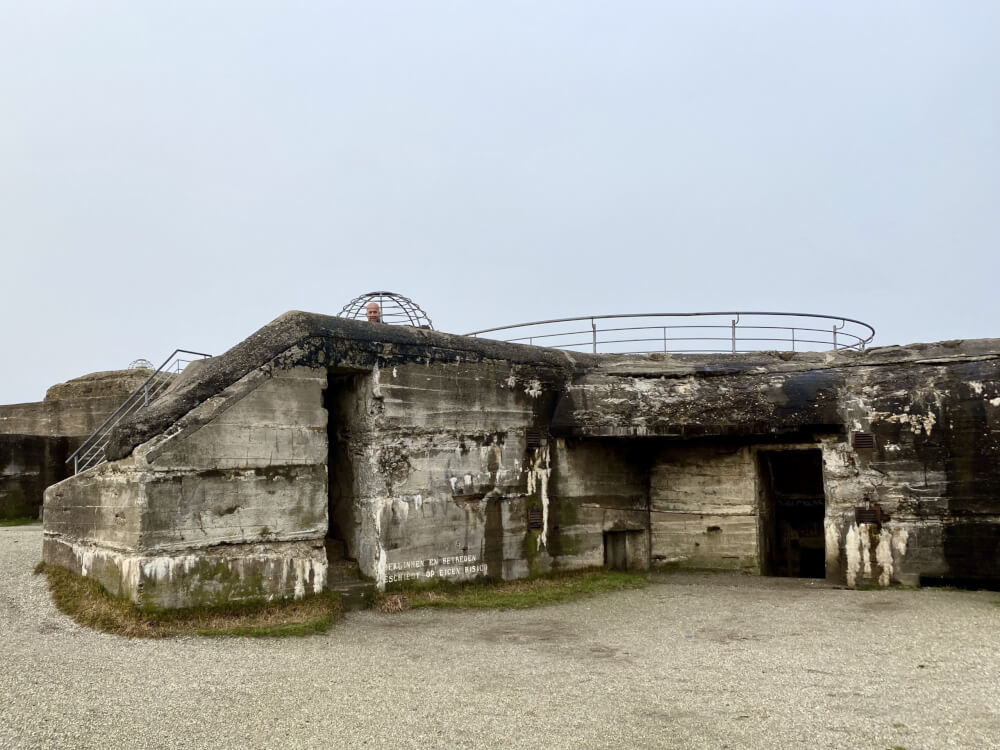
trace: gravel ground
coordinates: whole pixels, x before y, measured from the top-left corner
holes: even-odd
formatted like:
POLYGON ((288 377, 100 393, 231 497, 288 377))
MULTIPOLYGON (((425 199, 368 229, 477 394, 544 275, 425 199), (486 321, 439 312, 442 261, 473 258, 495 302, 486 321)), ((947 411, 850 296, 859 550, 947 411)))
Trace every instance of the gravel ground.
POLYGON ((528 611, 354 613, 327 635, 296 639, 214 639, 130 640, 81 629, 53 608, 42 579, 30 573, 40 555, 41 529, 36 526, 0 529, 0 693, 3 697, 0 748, 545 748, 859 748, 1000 748, 1000 594, 938 591, 846 591, 817 582, 718 575, 663 575, 647 588, 528 611))

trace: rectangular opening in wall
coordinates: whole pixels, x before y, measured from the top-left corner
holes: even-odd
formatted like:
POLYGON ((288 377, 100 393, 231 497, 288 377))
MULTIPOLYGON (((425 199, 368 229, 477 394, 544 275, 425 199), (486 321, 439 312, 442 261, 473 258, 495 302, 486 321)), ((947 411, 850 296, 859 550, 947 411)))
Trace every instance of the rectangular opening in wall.
POLYGON ((354 526, 353 509, 354 479, 353 464, 350 452, 351 429, 353 412, 356 407, 357 375, 332 372, 328 373, 327 388, 324 393, 324 407, 327 411, 328 463, 328 528, 326 542, 328 562, 333 565, 342 560, 354 558, 355 551, 351 549, 354 526))
POLYGON ((819 449, 764 450, 758 454, 761 483, 760 514, 761 556, 763 573, 774 576, 818 578, 825 578, 825 536, 824 532, 825 498, 823 486, 822 455, 819 449))
POLYGON ((647 536, 646 530, 624 530, 620 531, 604 531, 604 564, 606 568, 613 570, 646 570, 649 566, 647 536))
POLYGON ((604 532, 604 563, 606 568, 613 570, 627 570, 627 532, 604 532))

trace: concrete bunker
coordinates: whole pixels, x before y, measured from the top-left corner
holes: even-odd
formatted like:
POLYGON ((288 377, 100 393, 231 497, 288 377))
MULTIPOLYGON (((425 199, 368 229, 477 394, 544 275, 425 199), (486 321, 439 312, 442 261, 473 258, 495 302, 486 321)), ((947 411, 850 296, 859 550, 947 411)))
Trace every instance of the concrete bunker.
POLYGON ((760 557, 762 573, 766 575, 788 577, 825 578, 825 499, 822 468, 822 451, 818 448, 770 449, 757 451, 761 491, 758 515, 760 519, 760 557))
POLYGON ((661 565, 824 577, 846 583, 914 584, 936 578, 996 578, 994 538, 1000 525, 1000 447, 992 437, 1000 420, 1000 341, 950 342, 856 352, 596 355, 445 334, 438 331, 291 312, 181 378, 165 395, 111 433, 106 461, 46 490, 44 558, 100 580, 110 591, 151 606, 172 607, 238 598, 298 596, 327 587, 345 591, 412 580, 512 579, 552 570, 600 566, 638 568, 661 565), (970 540, 976 550, 964 553, 951 539, 970 540), (851 439, 856 431, 872 436, 866 444, 851 439))

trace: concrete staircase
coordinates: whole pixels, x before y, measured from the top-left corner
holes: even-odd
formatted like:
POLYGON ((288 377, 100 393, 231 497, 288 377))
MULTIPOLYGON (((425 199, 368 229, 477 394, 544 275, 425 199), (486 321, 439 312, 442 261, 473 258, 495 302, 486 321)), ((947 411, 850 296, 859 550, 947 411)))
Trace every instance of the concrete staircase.
POLYGON ((371 607, 374 603, 377 590, 375 582, 362 576, 358 563, 347 558, 344 544, 341 540, 327 539, 325 543, 328 563, 327 582, 327 589, 339 593, 344 611, 354 611, 371 607))

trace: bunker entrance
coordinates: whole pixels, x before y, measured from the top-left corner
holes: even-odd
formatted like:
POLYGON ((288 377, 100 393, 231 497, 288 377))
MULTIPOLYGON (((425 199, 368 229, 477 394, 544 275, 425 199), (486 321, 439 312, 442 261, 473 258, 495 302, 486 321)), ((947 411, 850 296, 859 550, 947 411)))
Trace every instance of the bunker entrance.
POLYGON ((606 568, 613 570, 643 570, 648 569, 648 550, 646 534, 645 530, 627 530, 623 531, 607 531, 603 533, 604 543, 604 564, 606 568))
POLYGON ((354 520, 353 515, 354 471, 349 449, 351 438, 350 430, 358 385, 358 374, 329 371, 323 406, 327 411, 328 462, 328 526, 326 538, 327 561, 332 565, 341 560, 355 561, 357 552, 353 547, 354 520))
POLYGON ((819 449, 771 450, 758 452, 761 481, 760 518, 760 556, 763 574, 771 576, 817 578, 825 578, 825 538, 824 529, 825 499, 823 486, 822 455, 819 449))

